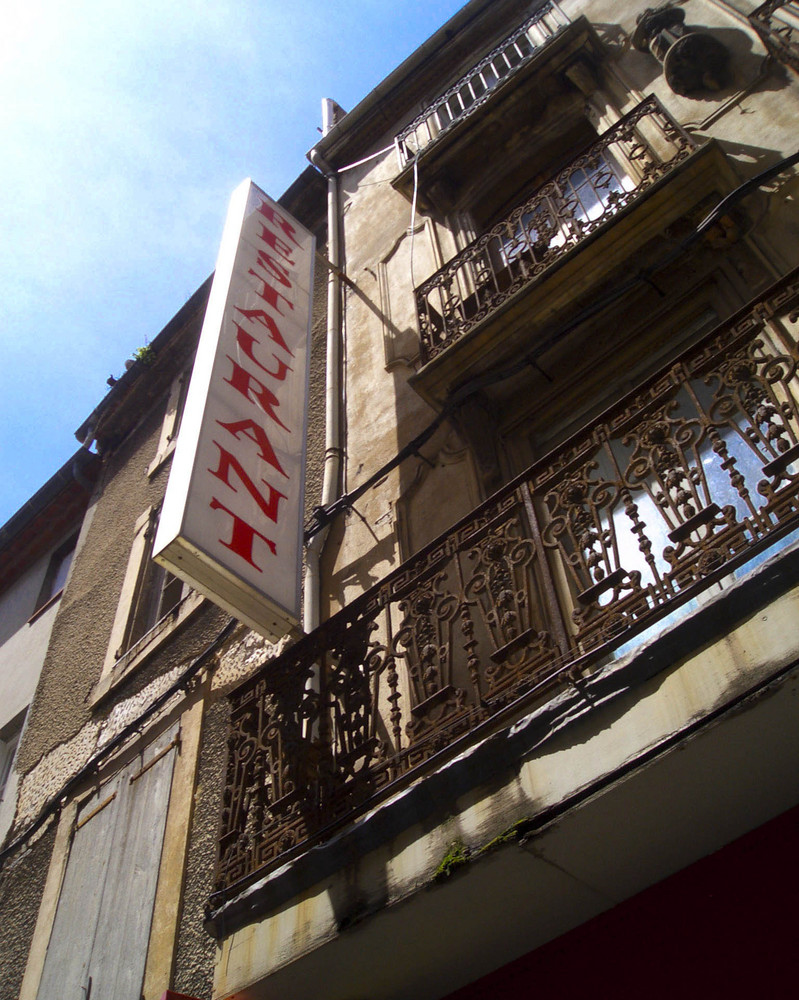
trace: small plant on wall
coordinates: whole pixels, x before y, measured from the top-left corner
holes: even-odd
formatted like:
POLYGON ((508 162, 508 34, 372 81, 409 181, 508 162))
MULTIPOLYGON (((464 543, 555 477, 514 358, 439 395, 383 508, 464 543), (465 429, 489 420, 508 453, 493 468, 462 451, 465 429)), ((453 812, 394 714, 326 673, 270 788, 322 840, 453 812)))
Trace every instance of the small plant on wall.
POLYGON ((149 345, 146 344, 138 348, 133 353, 133 357, 135 361, 138 361, 147 366, 152 365, 155 361, 155 353, 149 345))

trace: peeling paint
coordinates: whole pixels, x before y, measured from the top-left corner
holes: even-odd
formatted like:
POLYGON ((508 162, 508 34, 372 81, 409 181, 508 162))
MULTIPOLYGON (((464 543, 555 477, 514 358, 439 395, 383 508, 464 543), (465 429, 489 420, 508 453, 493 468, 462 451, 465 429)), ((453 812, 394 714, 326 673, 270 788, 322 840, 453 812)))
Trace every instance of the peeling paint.
POLYGON ((266 662, 277 657, 291 642, 289 635, 274 643, 270 643, 254 631, 245 631, 239 639, 234 638, 219 658, 219 664, 213 675, 211 687, 215 694, 225 694, 252 675, 266 662))
POLYGON ((75 737, 48 753, 20 782, 15 827, 23 827, 35 819, 47 803, 90 759, 97 748, 100 731, 100 723, 89 723, 75 737))

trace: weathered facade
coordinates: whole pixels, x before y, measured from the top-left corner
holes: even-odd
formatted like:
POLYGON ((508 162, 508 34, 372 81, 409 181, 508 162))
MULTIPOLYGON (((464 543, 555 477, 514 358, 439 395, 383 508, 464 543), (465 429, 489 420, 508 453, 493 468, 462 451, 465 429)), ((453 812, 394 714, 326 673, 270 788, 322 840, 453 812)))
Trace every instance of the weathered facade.
MULTIPOLYGON (((575 997, 591 986, 587 941, 609 941, 623 927, 642 968, 659 958, 645 932, 659 914, 701 908, 713 883, 736 877, 760 936, 781 943, 787 924, 767 905, 774 872, 796 872, 788 846, 797 822, 796 603, 799 598, 799 283, 796 121, 799 116, 795 3, 695 0, 650 9, 644 3, 472 1, 347 115, 328 101, 324 134, 281 204, 318 237, 303 636, 270 645, 148 560, 209 285, 203 286, 153 342, 153 357, 128 370, 77 434, 97 446, 102 464, 17 758, 18 800, 0 882, 4 920, 18 926, 0 996, 154 998, 170 989, 201 999, 504 996, 570 962, 575 997)), ((752 917, 713 910, 728 943, 752 917)), ((776 985, 790 953, 785 941, 759 979, 776 985)), ((715 956, 690 953, 695 973, 709 978, 715 956)), ((638 996, 636 982, 619 976, 615 992, 638 996)))
POLYGON ((0 836, 5 836, 14 819, 17 781, 15 762, 16 751, 41 671, 54 622, 99 464, 97 456, 81 449, 0 529, 0 621, 2 628, 0 635, 0 836))

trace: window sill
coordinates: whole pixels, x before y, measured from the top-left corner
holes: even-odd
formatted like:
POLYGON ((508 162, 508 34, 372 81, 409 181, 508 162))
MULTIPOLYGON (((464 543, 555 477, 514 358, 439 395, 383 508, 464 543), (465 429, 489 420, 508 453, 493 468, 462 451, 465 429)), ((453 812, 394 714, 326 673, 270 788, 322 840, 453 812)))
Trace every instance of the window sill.
POLYGON ((173 636, 206 601, 205 597, 198 592, 192 591, 129 649, 118 657, 111 668, 99 680, 92 694, 91 703, 94 707, 145 662, 173 636))
POLYGON ((28 626, 32 624, 37 620, 49 609, 58 602, 63 594, 63 588, 61 588, 44 603, 38 608, 34 612, 27 621, 28 626))
POLYGON ((156 474, 171 457, 174 451, 177 439, 173 437, 162 451, 159 451, 148 467, 146 476, 151 477, 156 474))

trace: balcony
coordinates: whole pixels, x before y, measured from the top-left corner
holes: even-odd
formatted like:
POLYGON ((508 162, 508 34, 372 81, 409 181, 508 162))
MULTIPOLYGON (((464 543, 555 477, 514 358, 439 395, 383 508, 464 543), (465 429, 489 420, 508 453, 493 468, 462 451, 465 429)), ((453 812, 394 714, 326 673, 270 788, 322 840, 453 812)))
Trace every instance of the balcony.
POLYGON ((771 54, 799 73, 799 4, 793 0, 769 0, 749 15, 751 23, 762 39, 764 44, 771 54))
POLYGON ((583 15, 570 22, 552 5, 521 26, 430 106, 395 139, 400 168, 392 182, 394 188, 423 209, 445 214, 465 211, 493 189, 515 182, 515 176, 525 165, 537 173, 547 162, 580 145, 591 130, 585 114, 586 93, 598 87, 598 68, 605 56, 599 37, 583 15))
POLYGON ((643 267, 640 252, 670 225, 708 198, 717 199, 736 183, 724 156, 713 142, 700 147, 670 119, 655 97, 649 97, 486 233, 477 238, 415 290, 422 367, 410 381, 432 406, 440 406, 450 391, 466 379, 527 352, 536 346, 536 330, 542 331, 609 278, 613 271, 629 270, 631 258, 643 267))
POLYGON ((799 269, 712 332, 569 441, 535 465, 377 585, 275 659, 233 693, 215 905, 234 895, 258 874, 299 855, 398 790, 591 671, 636 636, 699 597, 707 588, 759 559, 767 548, 799 527, 799 393, 797 333, 799 269))
POLYGON ((569 22, 556 3, 547 3, 507 37, 401 131, 395 141, 401 169, 407 166, 418 154, 443 138, 453 127, 478 111, 496 88, 512 79, 569 22))

